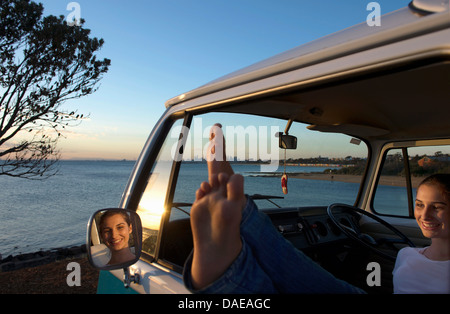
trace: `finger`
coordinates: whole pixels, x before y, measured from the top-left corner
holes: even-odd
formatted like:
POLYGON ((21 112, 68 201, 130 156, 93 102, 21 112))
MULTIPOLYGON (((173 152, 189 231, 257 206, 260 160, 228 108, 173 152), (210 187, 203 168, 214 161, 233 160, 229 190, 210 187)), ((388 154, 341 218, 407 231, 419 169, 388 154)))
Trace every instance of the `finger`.
POLYGON ((229 178, 228 174, 221 172, 223 173, 219 173, 218 177, 219 185, 219 189, 223 196, 227 197, 227 186, 229 178))
POLYGON ((211 192, 211 185, 207 182, 205 181, 201 183, 200 188, 204 193, 205 194, 207 194, 211 192))
MULTIPOLYGON (((210 137, 209 139, 211 140, 215 138, 215 135, 216 131, 222 128, 222 125, 220 123, 216 123, 211 127, 210 132, 210 137)), ((221 133, 221 130, 220 131, 221 133)))
POLYGON ((196 195, 195 200, 196 201, 197 201, 204 197, 205 194, 201 188, 199 188, 198 190, 197 188, 195 195, 196 195))
POLYGON ((227 188, 227 195, 229 200, 234 201, 238 201, 242 199, 244 192, 244 179, 242 175, 236 174, 230 177, 228 181, 227 188))
POLYGON ((219 183, 218 174, 212 174, 209 180, 210 180, 209 184, 210 184, 212 190, 217 189, 219 187, 219 183))

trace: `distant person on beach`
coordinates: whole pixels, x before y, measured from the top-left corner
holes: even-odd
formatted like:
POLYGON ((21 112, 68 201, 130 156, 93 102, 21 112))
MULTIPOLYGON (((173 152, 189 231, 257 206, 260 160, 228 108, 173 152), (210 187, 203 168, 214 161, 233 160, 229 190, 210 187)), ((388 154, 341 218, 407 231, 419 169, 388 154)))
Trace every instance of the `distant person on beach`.
POLYGON ((244 194, 243 177, 234 173, 230 165, 225 158, 223 136, 220 124, 215 124, 211 130, 209 151, 207 158, 209 182, 203 182, 196 193, 196 199, 191 209, 191 222, 194 245, 193 252, 186 262, 183 277, 186 286, 190 291, 198 293, 365 293, 362 290, 336 278, 298 250, 278 233, 267 216, 259 212, 254 202, 244 194))
POLYGON ((437 174, 424 179, 420 184, 417 189, 414 214, 417 222, 424 236, 431 239, 431 245, 424 248, 416 248, 406 247, 399 251, 393 273, 394 293, 443 293, 450 294, 450 178, 450 174, 437 174))
POLYGON ((111 210, 102 215, 99 225, 102 239, 105 244, 111 251, 111 258, 108 263, 108 265, 112 265, 124 263, 134 259, 136 256, 130 251, 129 242, 132 231, 132 224, 130 218, 126 212, 118 210, 111 210))

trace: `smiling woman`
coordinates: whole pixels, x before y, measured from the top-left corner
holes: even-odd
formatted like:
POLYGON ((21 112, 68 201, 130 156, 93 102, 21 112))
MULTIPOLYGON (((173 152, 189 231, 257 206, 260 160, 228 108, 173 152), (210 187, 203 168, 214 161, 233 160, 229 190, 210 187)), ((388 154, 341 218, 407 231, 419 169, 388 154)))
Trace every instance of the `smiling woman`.
POLYGON ((111 258, 108 264, 116 264, 125 262, 133 259, 136 256, 129 250, 129 242, 132 231, 132 224, 129 216, 124 211, 109 211, 101 216, 99 227, 103 241, 111 251, 111 258))
POLYGON ((432 238, 432 245, 424 251, 424 255, 433 260, 450 260, 450 174, 438 174, 426 178, 419 186, 417 193, 415 211, 415 218, 425 237, 432 238))
POLYGON ((424 236, 431 239, 431 245, 424 248, 405 248, 400 251, 398 255, 394 271, 394 293, 450 293, 450 178, 450 174, 437 174, 424 179, 418 188, 414 212, 416 220, 424 236), (414 277, 410 275, 414 273, 414 277))
POLYGON ((92 265, 100 269, 114 269, 129 266, 139 259, 141 247, 140 245, 142 236, 140 219, 136 213, 118 208, 111 208, 97 211, 92 216, 88 225, 88 235, 86 245, 88 249, 88 258, 92 265))

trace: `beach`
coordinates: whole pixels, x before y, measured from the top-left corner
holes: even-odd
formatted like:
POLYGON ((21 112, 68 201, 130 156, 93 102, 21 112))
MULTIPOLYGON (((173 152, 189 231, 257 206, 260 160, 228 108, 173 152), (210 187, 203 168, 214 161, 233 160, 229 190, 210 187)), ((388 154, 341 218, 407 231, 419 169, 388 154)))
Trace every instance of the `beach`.
MULTIPOLYGON (((322 180, 342 182, 355 183, 361 183, 361 176, 355 175, 344 175, 334 174, 312 173, 295 173, 287 175, 291 178, 313 180, 322 180)), ((380 179, 379 184, 389 186, 405 186, 405 178, 400 176, 381 176, 380 179)), ((422 177, 411 177, 412 188, 417 188, 418 184, 425 178, 422 177)))
POLYGON ((38 266, 23 268, 11 271, 0 272, 0 294, 95 294, 97 290, 97 286, 99 271, 93 268, 89 263, 86 257, 69 258, 53 262, 38 266), (69 286, 67 283, 67 277, 72 272, 67 270, 67 265, 72 262, 77 262, 80 266, 81 275, 80 276, 80 286, 69 286))

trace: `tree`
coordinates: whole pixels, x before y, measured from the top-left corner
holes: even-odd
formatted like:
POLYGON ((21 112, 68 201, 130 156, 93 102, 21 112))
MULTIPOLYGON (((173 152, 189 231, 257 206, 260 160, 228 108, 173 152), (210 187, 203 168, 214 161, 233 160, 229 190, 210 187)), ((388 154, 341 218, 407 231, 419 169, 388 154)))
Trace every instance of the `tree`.
POLYGON ((57 172, 56 164, 60 157, 56 145, 65 128, 81 123, 83 115, 71 110, 61 109, 61 105, 67 100, 79 98, 93 93, 97 90, 99 82, 110 66, 110 59, 97 60, 95 53, 103 46, 103 39, 89 38, 90 30, 83 28, 84 20, 77 25, 68 25, 62 16, 58 17, 52 16, 42 17, 43 6, 27 0, 0 0, 1 5, 0 10, 0 174, 31 179, 49 177, 57 172))

